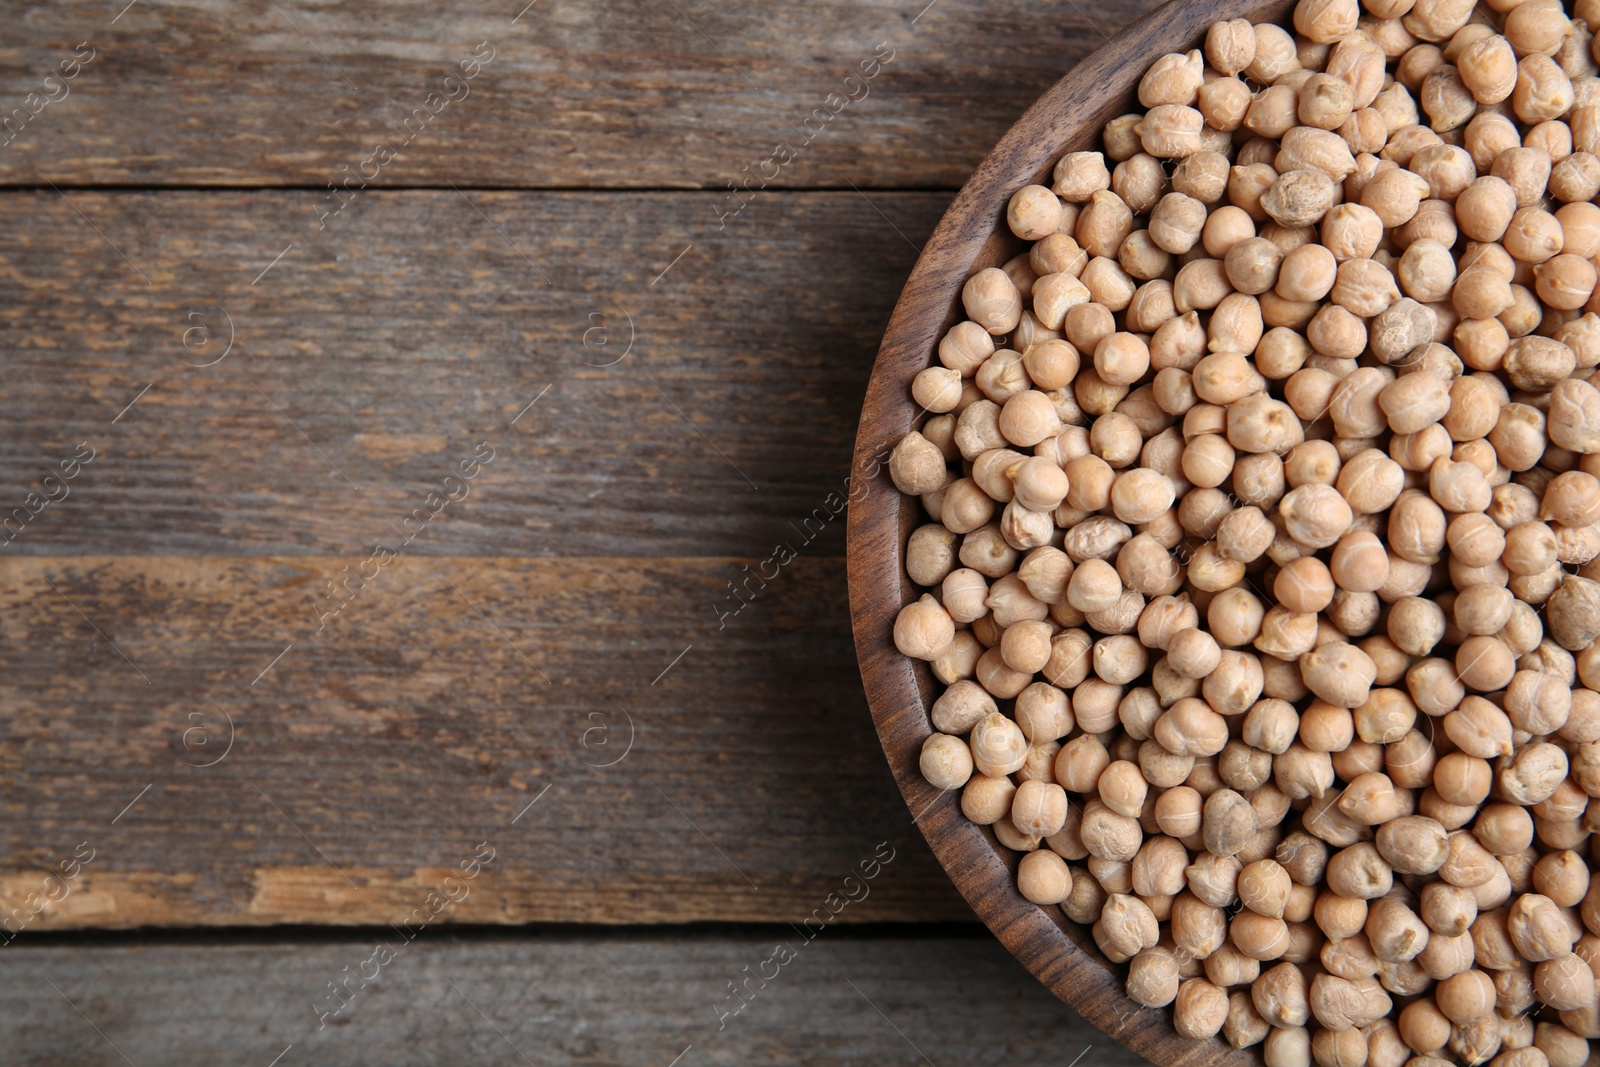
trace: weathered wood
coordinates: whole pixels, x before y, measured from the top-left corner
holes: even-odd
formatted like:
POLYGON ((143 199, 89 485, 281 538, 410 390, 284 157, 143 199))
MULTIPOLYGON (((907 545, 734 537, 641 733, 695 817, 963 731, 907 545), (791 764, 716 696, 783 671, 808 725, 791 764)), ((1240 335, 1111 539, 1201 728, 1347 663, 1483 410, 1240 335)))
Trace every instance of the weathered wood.
POLYGON ((138 0, 119 16, 120 2, 73 0, 49 5, 4 4, 7 43, 0 53, 0 116, 13 114, 10 144, 0 149, 0 183, 303 186, 371 180, 371 185, 690 187, 724 190, 727 182, 796 187, 957 187, 1015 115, 1107 35, 1153 4, 1122 0, 1045 11, 1023 0, 884 0, 861 4, 659 2, 516 0, 466 8, 387 1, 351 6, 292 0, 254 6, 138 0), (69 81, 58 77, 81 41, 94 53, 69 81), (845 82, 876 55, 892 57, 868 83, 845 82), (471 79, 445 84, 476 53, 492 57, 471 79), (798 150, 792 163, 761 166, 781 141, 798 150), (381 143, 399 153, 388 163, 374 153, 381 143))
POLYGON ((1136 1067, 1139 1058, 1111 1044, 1048 994, 991 940, 943 934, 860 936, 846 930, 819 930, 808 943, 787 927, 737 931, 603 934, 537 931, 524 936, 427 930, 409 944, 386 929, 368 935, 277 944, 242 939, 13 946, 0 955, 0 984, 8 1009, 0 1018, 0 1044, 8 1064, 162 1064, 174 1066, 226 1063, 301 1065, 362 1063, 629 1064, 922 1064, 1063 1065, 1093 1047, 1082 1062, 1102 1067, 1136 1067), (320 1013, 336 1005, 327 983, 347 980, 346 1006, 319 1030, 320 1013), (392 961, 367 964, 379 943, 393 946, 392 961), (794 956, 779 967, 775 954, 780 943, 794 956), (743 983, 747 1000, 736 999, 728 983, 743 983), (361 974, 379 976, 363 988, 361 974))
MULTIPOLYGON (((1276 22, 1291 10, 1290 0, 1215 0, 1209 3, 1170 3, 1122 32, 1113 43, 1076 67, 1018 121, 976 171, 930 238, 895 308, 865 398, 855 452, 857 466, 868 465, 906 433, 920 415, 910 396, 910 379, 936 359, 936 341, 957 318, 961 285, 975 271, 1005 262, 1021 245, 1002 224, 1007 200, 1017 188, 1042 179, 1063 152, 1095 146, 1106 121, 1136 106, 1136 87, 1152 56, 1196 47, 1212 22, 1239 17, 1276 22)), ((990 830, 967 821, 956 807, 938 803, 920 823, 936 855, 978 915, 1042 982, 1110 1036, 1164 1067, 1249 1067, 1260 1063, 1259 1048, 1237 1050, 1218 1038, 1195 1040, 1176 1034, 1169 1008, 1142 1008, 1123 993, 1125 968, 1112 966, 1098 950, 1088 930, 1070 921, 1058 906, 1035 906, 1016 892, 1016 853, 1000 846, 990 830)), ((896 493, 884 472, 849 514, 847 552, 854 631, 870 707, 886 754, 908 804, 915 809, 940 797, 918 771, 917 754, 931 730, 927 711, 936 687, 927 665, 898 653, 886 617, 911 599, 916 590, 904 573, 902 553, 909 530, 926 517, 917 501, 896 493)))
POLYGON ((801 554, 735 613, 727 585, 748 561, 729 559, 469 559, 402 555, 381 568, 354 550, 347 558, 0 557, 0 702, 7 708, 0 754, 0 903, 34 928, 396 922, 480 841, 498 850, 469 900, 451 912, 458 921, 623 923, 805 919, 883 841, 898 854, 847 920, 969 919, 894 793, 866 717, 848 635, 842 561, 801 554), (27 896, 84 841, 94 852, 65 899, 30 918, 27 896), (324 585, 348 566, 376 577, 351 583, 337 615, 324 585))
MULTIPOLYGON (((464 555, 763 555, 844 483, 860 396, 889 309, 921 242, 948 201, 944 194, 766 194, 747 207, 736 228, 716 229, 711 194, 492 193, 444 191, 369 194, 324 232, 303 232, 316 197, 305 192, 202 193, 31 193, 0 196, 0 224, 14 237, 0 255, 0 347, 7 401, 0 409, 0 520, 85 440, 99 455, 1 552, 68 554, 364 554, 485 440, 499 451, 470 495, 419 536, 417 552, 464 555)), ((843 534, 831 529, 821 544, 839 556, 843 534)))

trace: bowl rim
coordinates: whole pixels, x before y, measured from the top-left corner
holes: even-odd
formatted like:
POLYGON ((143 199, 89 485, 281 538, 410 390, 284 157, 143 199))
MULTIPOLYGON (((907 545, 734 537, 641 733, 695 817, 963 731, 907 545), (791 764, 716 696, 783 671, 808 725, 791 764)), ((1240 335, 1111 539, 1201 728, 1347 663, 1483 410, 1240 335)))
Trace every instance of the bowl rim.
POLYGON ((927 708, 936 685, 927 664, 904 657, 892 644, 892 615, 918 593, 903 572, 904 539, 925 519, 917 505, 899 493, 886 474, 888 450, 920 420, 909 392, 912 376, 931 364, 937 341, 960 317, 960 287, 975 267, 1002 264, 1023 245, 1002 226, 1006 202, 1015 190, 1030 183, 1045 183, 1055 161, 1066 151, 1092 147, 1106 121, 1137 107, 1135 89, 1148 63, 1161 54, 1199 47, 1207 26, 1233 18, 1279 23, 1289 14, 1295 0, 1171 0, 1125 28, 1071 69, 1006 132, 957 195, 914 265, 891 317, 868 383, 853 457, 846 548, 852 626, 867 700, 885 755, 916 825, 974 912, 1025 967, 1082 1017, 1127 1048, 1164 1067, 1260 1067, 1259 1047, 1237 1050, 1219 1038, 1187 1038, 1174 1030, 1171 1007, 1145 1008, 1132 1001, 1087 930, 1068 920, 1058 906, 1037 907, 1015 890, 1016 854, 998 845, 991 831, 962 817, 954 794, 933 789, 921 776, 916 759, 930 728, 927 708))

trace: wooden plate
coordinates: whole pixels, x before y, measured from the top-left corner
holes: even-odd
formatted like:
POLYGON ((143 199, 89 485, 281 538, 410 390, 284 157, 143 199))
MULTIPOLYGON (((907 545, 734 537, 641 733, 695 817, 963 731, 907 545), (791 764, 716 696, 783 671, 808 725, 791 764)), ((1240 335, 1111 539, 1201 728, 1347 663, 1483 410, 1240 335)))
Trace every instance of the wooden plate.
POLYGON ((930 729, 927 708, 937 685, 926 664, 901 655, 891 641, 895 613, 919 592, 904 575, 902 552, 909 532, 926 519, 917 501, 901 496, 884 469, 889 450, 917 421, 909 384, 916 373, 934 362, 937 341, 961 317, 959 288, 977 270, 1002 264, 1023 248, 1002 224, 1006 205, 1012 192, 1029 183, 1047 184, 1055 161, 1066 151, 1094 148, 1106 121, 1137 109, 1136 86, 1145 69, 1161 54, 1199 47, 1209 24, 1233 18, 1279 22, 1291 10, 1292 0, 1174 0, 1131 25, 1069 72, 1008 131, 959 193, 918 260, 896 306, 867 389, 856 445, 847 538, 848 573, 855 640, 869 706, 894 775, 931 848, 976 913, 1016 957, 1056 995, 1111 1037, 1162 1067, 1260 1067, 1259 1049, 1235 1050, 1219 1039, 1191 1040, 1174 1032, 1170 1008, 1143 1009, 1123 994, 1123 971, 1101 956, 1088 929, 1069 922, 1058 907, 1038 907, 1015 890, 1016 854, 999 846, 990 830, 965 820, 954 793, 943 794, 922 780, 916 760, 930 729))

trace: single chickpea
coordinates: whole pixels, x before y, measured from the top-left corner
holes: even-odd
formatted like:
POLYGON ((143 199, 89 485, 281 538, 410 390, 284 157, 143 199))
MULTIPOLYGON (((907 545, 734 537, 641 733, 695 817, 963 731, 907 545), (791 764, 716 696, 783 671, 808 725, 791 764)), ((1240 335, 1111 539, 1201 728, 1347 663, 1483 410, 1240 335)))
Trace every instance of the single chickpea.
POLYGON ((1485 242, 1498 241, 1509 225, 1518 205, 1516 192, 1505 179, 1491 175, 1484 175, 1475 179, 1458 197, 1456 203, 1457 222, 1463 233, 1471 240, 1485 242))
POLYGON ((1201 86, 1197 107, 1209 129, 1231 132, 1242 127, 1254 102, 1254 98, 1246 82, 1234 77, 1218 77, 1207 81, 1201 86))
POLYGON ((1534 269, 1535 288, 1540 299, 1549 306, 1561 310, 1575 310, 1585 305, 1594 292, 1597 276, 1595 267, 1590 260, 1568 253, 1562 253, 1537 264, 1534 269))
MULTIPOLYGON (((1350 507, 1354 515, 1370 515, 1387 510, 1398 498, 1403 490, 1405 475, 1402 466, 1376 449, 1364 449, 1341 466, 1334 486, 1350 507)), ((1354 591, 1368 591, 1346 586, 1354 591)))
POLYGON ((1575 98, 1572 82, 1556 62, 1548 56, 1536 53, 1519 58, 1517 80, 1511 96, 1512 109, 1518 119, 1529 125, 1560 117, 1570 109, 1575 98))
POLYGON ((1254 60, 1256 47, 1256 32, 1246 19, 1234 19, 1212 24, 1207 32, 1204 49, 1205 60, 1216 70, 1227 75, 1234 75, 1244 70, 1254 60))
POLYGON ((1197 109, 1183 105, 1161 104, 1151 108, 1134 126, 1144 152, 1159 158, 1181 158, 1200 150, 1203 146, 1200 134, 1204 124, 1203 116, 1197 109))
POLYGON ((1127 204, 1116 194, 1106 189, 1097 189, 1090 194, 1078 217, 1073 237, 1089 257, 1114 256, 1122 243, 1133 230, 1133 213, 1127 204))
POLYGON ((1322 306, 1306 327, 1307 339, 1316 353, 1333 358, 1353 361, 1366 348, 1368 341, 1366 326, 1362 319, 1347 309, 1336 304, 1322 306))
POLYGON ((1157 943, 1159 935, 1158 923, 1147 905, 1136 897, 1124 894, 1113 894, 1107 898, 1098 920, 1093 927, 1093 935, 1101 950, 1115 962, 1125 962, 1144 949, 1152 947, 1157 943))
POLYGON ((920 599, 902 608, 897 617, 894 627, 895 646, 904 654, 919 659, 932 660, 944 651, 954 639, 954 622, 936 598, 925 593, 920 599))
POLYGON ((1166 191, 1166 178, 1159 160, 1146 153, 1139 153, 1119 163, 1112 173, 1111 190, 1121 198, 1136 215, 1147 215, 1166 191))
POLYGON ((1206 220, 1206 209, 1203 202, 1179 192, 1169 192, 1161 198, 1151 215, 1149 227, 1150 238, 1160 249, 1175 255, 1187 253, 1198 241, 1206 220))
POLYGON ((962 298, 968 317, 996 336, 1006 334, 1016 327, 1021 317, 1022 306, 1020 294, 1009 276, 998 268, 988 268, 979 272, 967 281, 962 290, 962 298))
POLYGON ((1094 192, 1110 189, 1110 172, 1106 166, 1104 156, 1099 151, 1079 151, 1065 154, 1054 168, 1052 191, 1064 201, 1080 204, 1088 202, 1094 192))
POLYGON ((1029 185, 1022 188, 1012 195, 1007 207, 1007 224, 1015 235, 1024 241, 1037 241, 1057 232, 1061 220, 1062 208, 1061 202, 1051 190, 1043 186, 1029 185))
POLYGON ((1007 814, 1017 787, 1008 777, 990 777, 980 773, 972 776, 962 790, 961 807, 964 816, 977 825, 992 825, 1007 814))
POLYGON ((1173 1024, 1178 1033, 1189 1038, 1203 1038, 1215 1036, 1228 1018, 1229 1004, 1226 992, 1202 978, 1189 978, 1182 982, 1174 1001, 1173 1024))
POLYGON ((1063 903, 1071 895, 1074 880, 1066 861, 1052 851, 1041 849, 1024 855, 1018 865, 1018 890, 1026 899, 1040 906, 1063 903))
POLYGON ((1467 123, 1475 113, 1477 102, 1454 66, 1446 64, 1431 71, 1424 79, 1419 96, 1422 108, 1428 116, 1430 129, 1438 134, 1454 131, 1467 123))
POLYGON ((1353 516, 1350 506, 1333 486, 1311 483, 1291 489, 1280 502, 1279 511, 1291 536, 1300 543, 1317 548, 1331 547, 1350 527, 1353 516))
MULTIPOLYGON (((1228 158, 1219 151, 1204 149, 1183 159, 1174 169, 1171 181, 1174 190, 1208 205, 1217 203, 1225 192, 1230 164, 1228 158)), ((1247 104, 1247 96, 1246 103, 1239 108, 1241 122, 1243 109, 1247 104)), ((1204 98, 1204 86, 1202 86, 1202 110, 1204 98)))

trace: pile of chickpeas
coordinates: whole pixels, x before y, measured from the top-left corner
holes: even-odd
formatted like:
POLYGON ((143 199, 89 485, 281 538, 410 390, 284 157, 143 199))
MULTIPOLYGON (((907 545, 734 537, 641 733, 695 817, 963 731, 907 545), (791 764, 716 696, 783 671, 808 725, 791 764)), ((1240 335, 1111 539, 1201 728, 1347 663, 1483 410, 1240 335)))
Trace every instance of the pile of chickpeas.
POLYGON ((1600 74, 1599 0, 1310 0, 1300 0, 1289 24, 1214 23, 1199 50, 1159 57, 1138 84, 1139 111, 1108 123, 1099 149, 1063 154, 1049 183, 1017 189, 1004 218, 1027 251, 964 281, 964 313, 910 389, 925 418, 892 450, 890 477, 928 513, 904 548, 907 575, 923 592, 897 615, 893 640, 942 682, 919 763, 924 777, 1014 853, 1020 895, 1086 926, 1138 1005, 1170 1008, 1179 1033, 1260 1048, 1268 1067, 1585 1066, 1600 1035, 1600 884, 1590 872, 1600 848, 1600 540, 1600 74))

